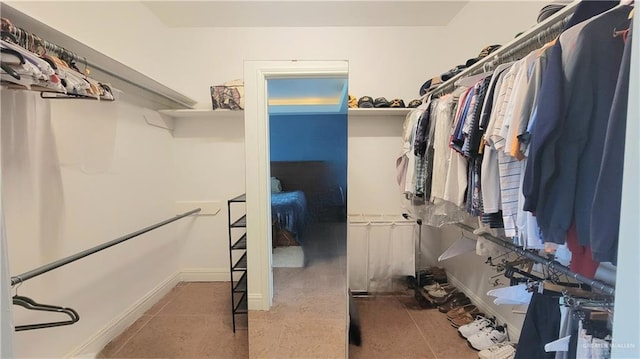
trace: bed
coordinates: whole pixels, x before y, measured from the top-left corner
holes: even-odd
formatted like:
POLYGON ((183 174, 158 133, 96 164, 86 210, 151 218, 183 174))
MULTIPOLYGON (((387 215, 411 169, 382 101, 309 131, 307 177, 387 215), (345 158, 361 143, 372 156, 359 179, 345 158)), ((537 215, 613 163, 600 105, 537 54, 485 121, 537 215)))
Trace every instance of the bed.
POLYGON ((328 207, 327 202, 327 192, 338 187, 335 179, 334 168, 327 161, 271 161, 271 177, 279 180, 282 192, 278 193, 272 190, 272 204, 273 238, 272 242, 274 247, 283 246, 300 245, 304 243, 304 232, 309 223, 322 220, 328 207))
POLYGON ((307 199, 303 191, 299 190, 285 191, 271 194, 271 208, 274 231, 273 241, 274 247, 281 246, 300 245, 303 241, 305 229, 309 220, 307 199))

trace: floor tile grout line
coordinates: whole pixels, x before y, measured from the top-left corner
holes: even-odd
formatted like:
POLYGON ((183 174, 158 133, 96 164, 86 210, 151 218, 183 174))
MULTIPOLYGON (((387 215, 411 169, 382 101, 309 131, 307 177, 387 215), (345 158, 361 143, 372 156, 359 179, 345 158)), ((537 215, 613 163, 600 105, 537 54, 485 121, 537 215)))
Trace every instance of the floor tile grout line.
MULTIPOLYGON (((124 348, 131 340, 134 337, 143 329, 155 318, 160 314, 165 307, 175 300, 175 298, 169 300, 154 314, 142 314, 144 315, 152 317, 144 323, 140 328, 130 335, 120 347, 114 352, 113 357, 117 358, 117 354, 124 349, 124 348)), ((188 283, 180 286, 176 285, 172 290, 179 287, 187 287, 188 283)), ((171 292, 166 295, 172 294, 171 292)))
POLYGON ((411 313, 405 305, 401 302, 400 301, 396 295, 395 299, 402 304, 403 309, 405 310, 411 319, 418 332, 423 339, 426 344, 433 355, 434 359, 438 359, 438 357, 435 352, 431 345, 417 323, 415 318, 411 315, 411 313))
POLYGON ((111 357, 116 358, 117 358, 117 354, 130 342, 132 338, 138 334, 142 329, 146 327, 149 322, 151 322, 155 316, 156 315, 151 315, 151 318, 144 323, 140 328, 130 335, 120 347, 115 351, 111 357))

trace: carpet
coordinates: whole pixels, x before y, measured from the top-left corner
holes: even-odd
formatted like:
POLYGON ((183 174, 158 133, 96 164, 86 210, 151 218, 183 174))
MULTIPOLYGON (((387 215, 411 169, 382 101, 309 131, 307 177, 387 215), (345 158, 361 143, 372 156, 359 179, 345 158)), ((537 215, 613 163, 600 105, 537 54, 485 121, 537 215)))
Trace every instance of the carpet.
POLYGON ((287 247, 279 247, 275 248, 272 258, 273 258, 273 267, 278 268, 295 268, 304 266, 304 253, 301 246, 289 246, 287 247))

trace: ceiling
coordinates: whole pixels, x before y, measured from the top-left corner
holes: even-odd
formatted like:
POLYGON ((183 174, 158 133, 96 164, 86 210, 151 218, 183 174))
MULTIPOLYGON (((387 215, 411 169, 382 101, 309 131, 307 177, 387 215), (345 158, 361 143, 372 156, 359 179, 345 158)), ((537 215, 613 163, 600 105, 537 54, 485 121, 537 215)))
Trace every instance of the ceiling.
POLYGON ((232 1, 217 1, 160 1, 142 2, 154 15, 168 27, 312 27, 339 26, 362 27, 393 26, 446 26, 469 1, 431 1, 427 0, 401 1, 247 1, 240 0, 232 1))

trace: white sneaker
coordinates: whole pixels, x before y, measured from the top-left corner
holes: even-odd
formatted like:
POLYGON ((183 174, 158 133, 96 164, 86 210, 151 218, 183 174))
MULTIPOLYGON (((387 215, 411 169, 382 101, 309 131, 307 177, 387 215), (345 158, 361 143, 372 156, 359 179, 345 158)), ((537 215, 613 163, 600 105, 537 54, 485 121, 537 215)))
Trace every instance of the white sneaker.
POLYGON ((478 355, 480 359, 511 359, 515 358, 516 349, 514 347, 513 343, 507 343, 503 342, 490 347, 479 352, 478 355))
POLYGON ((485 317, 481 316, 477 316, 475 321, 469 324, 463 325, 458 328, 459 333, 465 338, 469 338, 470 336, 475 334, 484 328, 488 326, 492 326, 494 322, 485 317))
POLYGON ((477 335, 472 336, 468 338, 469 344, 475 349, 481 351, 500 343, 504 342, 507 337, 506 330, 501 326, 496 326, 493 330, 487 331, 483 331, 477 335))

